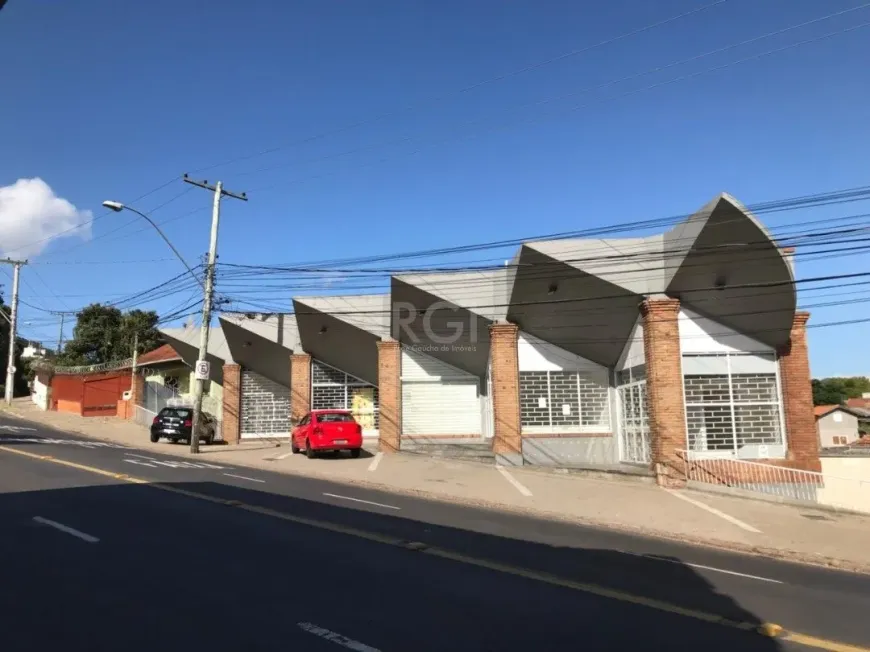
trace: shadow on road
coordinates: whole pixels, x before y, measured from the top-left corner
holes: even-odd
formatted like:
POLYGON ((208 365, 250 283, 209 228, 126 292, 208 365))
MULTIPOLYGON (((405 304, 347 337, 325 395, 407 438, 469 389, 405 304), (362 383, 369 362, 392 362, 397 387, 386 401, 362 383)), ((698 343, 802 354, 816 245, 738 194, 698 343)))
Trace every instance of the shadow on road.
MULTIPOLYGON (((651 607, 644 599, 670 603, 758 627, 759 619, 678 559, 656 559, 614 551, 517 540, 209 482, 183 482, 163 486, 275 509, 293 516, 334 523, 457 551, 468 556, 517 566, 599 587, 588 591, 551 585, 532 579, 371 541, 141 485, 119 484, 0 494, 0 521, 11 536, 0 537, 0 555, 10 566, 0 587, 0 610, 13 641, 29 641, 32 650, 49 643, 48 632, 84 641, 96 631, 92 614, 99 613, 99 625, 126 637, 128 650, 146 649, 156 632, 170 628, 175 642, 212 650, 285 650, 297 619, 323 618, 323 626, 360 632, 364 623, 377 623, 377 634, 357 633, 357 637, 376 649, 385 651, 562 649, 569 639, 582 649, 619 650, 642 646, 653 649, 770 651, 783 649, 775 639, 651 607), (38 514, 100 537, 94 546, 32 523, 38 514), (36 629, 34 604, 47 611, 36 629)), ((341 649, 331 642, 325 647, 309 635, 297 649, 341 649)))

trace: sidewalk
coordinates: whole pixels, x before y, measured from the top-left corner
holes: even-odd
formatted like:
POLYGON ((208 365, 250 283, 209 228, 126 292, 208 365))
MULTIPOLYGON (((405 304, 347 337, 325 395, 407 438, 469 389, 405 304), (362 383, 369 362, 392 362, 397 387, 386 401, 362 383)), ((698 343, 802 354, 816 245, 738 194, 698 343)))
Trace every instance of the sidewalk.
MULTIPOLYGON (((401 454, 393 455, 370 454, 357 459, 313 459, 291 454, 287 440, 246 443, 238 446, 203 447, 201 456, 236 465, 375 488, 392 492, 418 495, 437 500, 462 503, 623 530, 634 533, 812 563, 870 572, 870 518, 826 511, 687 490, 665 491, 643 478, 569 475, 537 470, 532 467, 504 469, 478 463, 401 454)), ((4 412, 61 430, 144 449, 186 457, 191 456, 187 446, 149 442, 145 428, 113 418, 84 418, 64 413, 40 411, 29 399, 20 399, 4 412)))

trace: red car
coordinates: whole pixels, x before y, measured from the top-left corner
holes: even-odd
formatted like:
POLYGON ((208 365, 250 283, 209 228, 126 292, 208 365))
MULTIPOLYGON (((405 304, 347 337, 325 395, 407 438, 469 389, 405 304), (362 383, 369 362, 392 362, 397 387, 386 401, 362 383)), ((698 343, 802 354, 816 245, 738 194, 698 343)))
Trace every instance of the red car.
POLYGON ((349 450, 352 458, 357 458, 361 455, 362 441, 362 427, 347 410, 313 410, 300 420, 298 424, 293 427, 291 437, 291 450, 294 454, 304 450, 308 458, 313 458, 319 453, 349 450))

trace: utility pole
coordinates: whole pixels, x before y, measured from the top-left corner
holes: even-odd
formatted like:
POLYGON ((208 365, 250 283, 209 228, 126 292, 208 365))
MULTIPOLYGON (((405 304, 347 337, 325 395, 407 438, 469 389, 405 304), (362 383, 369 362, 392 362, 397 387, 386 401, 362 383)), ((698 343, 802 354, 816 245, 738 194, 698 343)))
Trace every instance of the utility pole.
POLYGON ((215 185, 210 185, 207 180, 199 181, 191 179, 188 175, 184 174, 184 182, 212 191, 214 195, 210 242, 206 270, 199 352, 195 370, 196 376, 196 383, 194 393, 194 406, 190 444, 191 453, 199 453, 199 426, 201 419, 204 385, 208 375, 208 367, 207 356, 210 328, 211 314, 214 290, 214 282, 220 212, 220 203, 223 195, 244 201, 248 201, 245 193, 238 194, 225 189, 219 180, 215 185))
POLYGON ((132 359, 131 386, 131 390, 135 382, 135 378, 137 370, 138 352, 138 332, 134 334, 133 352, 132 359))
POLYGON ((62 312, 60 316, 60 326, 58 342, 57 351, 58 356, 61 354, 63 341, 63 332, 64 327, 65 313, 62 312))
POLYGON ((0 261, 6 264, 14 265, 13 290, 11 308, 9 346, 7 370, 5 389, 5 397, 6 403, 11 405, 13 397, 15 366, 15 347, 17 336, 17 317, 19 297, 19 290, 20 270, 22 266, 27 264, 27 260, 20 261, 7 258, 0 261))

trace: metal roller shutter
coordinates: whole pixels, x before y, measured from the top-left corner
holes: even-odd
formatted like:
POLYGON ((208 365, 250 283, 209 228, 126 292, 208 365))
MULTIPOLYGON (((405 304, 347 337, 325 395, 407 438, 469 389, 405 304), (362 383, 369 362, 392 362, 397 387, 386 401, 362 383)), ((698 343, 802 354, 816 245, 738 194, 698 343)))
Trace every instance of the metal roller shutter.
POLYGON ((482 416, 478 382, 477 378, 429 356, 413 351, 403 350, 402 359, 402 435, 460 435, 476 437, 481 435, 482 416))

